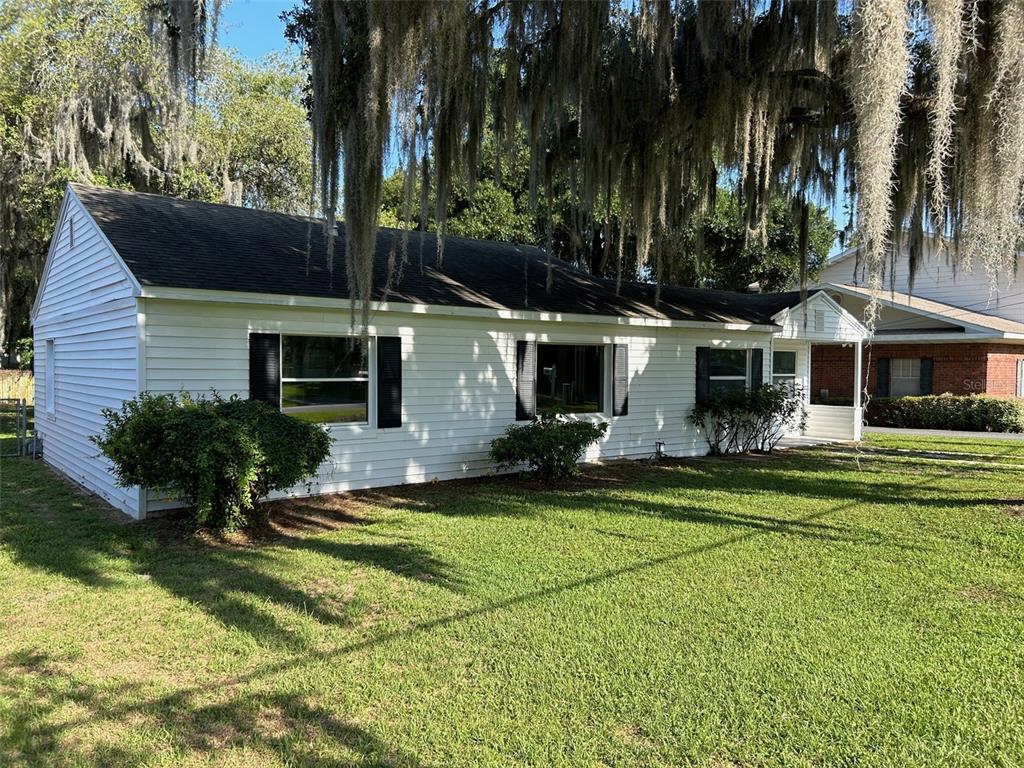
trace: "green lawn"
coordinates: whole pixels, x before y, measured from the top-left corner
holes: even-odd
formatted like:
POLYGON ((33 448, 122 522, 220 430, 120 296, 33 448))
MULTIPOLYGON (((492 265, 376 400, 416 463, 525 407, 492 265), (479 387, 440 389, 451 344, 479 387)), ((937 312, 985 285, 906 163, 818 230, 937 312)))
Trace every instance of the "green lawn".
POLYGON ((670 466, 620 465, 596 469, 570 488, 546 492, 511 481, 425 487, 279 509, 263 538, 221 542, 191 535, 168 521, 125 526, 30 460, 4 460, 0 490, 0 765, 450 766, 511 765, 649 766, 1022 765, 1024 749, 1024 445, 980 441, 931 447, 886 438, 865 449, 810 449, 766 459, 699 460, 670 466), (907 446, 934 452, 928 458, 905 453, 907 446))

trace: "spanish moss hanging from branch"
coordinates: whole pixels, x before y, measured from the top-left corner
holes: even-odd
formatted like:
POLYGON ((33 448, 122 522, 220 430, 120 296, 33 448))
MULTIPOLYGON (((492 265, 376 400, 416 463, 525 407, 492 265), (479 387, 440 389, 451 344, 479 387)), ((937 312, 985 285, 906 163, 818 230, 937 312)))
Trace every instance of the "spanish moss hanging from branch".
MULTIPOLYGON (((771 199, 784 195, 802 212, 808 203, 833 204, 845 189, 857 208, 852 233, 863 249, 871 284, 878 292, 887 255, 902 242, 918 253, 927 234, 952 239, 962 260, 978 259, 994 280, 1003 273, 1020 237, 1024 154, 1024 3, 974 0, 748 0, 543 2, 539 0, 469 0, 412 2, 313 0, 292 18, 311 60, 311 115, 319 169, 320 201, 329 230, 341 196, 345 222, 345 262, 350 292, 364 326, 372 293, 377 221, 385 166, 405 169, 404 207, 411 208, 418 190, 421 228, 431 205, 439 242, 429 269, 443 270, 444 235, 451 191, 459 184, 472 196, 483 133, 492 129, 500 155, 495 168, 512 159, 517 131, 526 137, 530 198, 537 218, 561 215, 579 264, 614 268, 615 275, 644 274, 660 282, 666 260, 694 241, 691 257, 699 266, 703 239, 678 236, 712 207, 720 187, 730 188, 739 203, 748 239, 764 241, 771 199), (550 206, 555 195, 572 207, 568 214, 550 206)), ((538 244, 544 245, 549 226, 538 226, 538 244)))

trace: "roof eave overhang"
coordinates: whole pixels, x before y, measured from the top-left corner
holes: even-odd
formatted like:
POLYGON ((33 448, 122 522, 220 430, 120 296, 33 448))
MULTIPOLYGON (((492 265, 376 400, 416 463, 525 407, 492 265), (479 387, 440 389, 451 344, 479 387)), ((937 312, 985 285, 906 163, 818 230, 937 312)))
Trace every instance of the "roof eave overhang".
MULTIPOLYGON (((421 304, 394 301, 374 303, 374 310, 400 314, 542 322, 563 322, 610 325, 624 327, 704 329, 774 333, 782 329, 776 323, 749 323, 729 321, 694 321, 644 316, 627 316, 597 315, 498 308, 421 304)), ((352 305, 351 300, 281 294, 144 286, 139 298, 185 301, 197 301, 316 308, 349 311, 352 305)))
MULTIPOLYGON (((998 330, 960 319, 950 317, 941 313, 934 312, 886 298, 884 290, 878 297, 878 301, 886 307, 925 317, 952 325, 961 327, 974 334, 990 336, 999 336, 1004 334, 998 330)), ((822 287, 827 290, 833 290, 863 300, 870 301, 870 297, 857 290, 852 290, 842 284, 826 283, 822 287)))
POLYGON ((894 343, 943 344, 975 343, 979 342, 996 343, 1019 343, 1024 342, 1024 334, 1004 333, 995 332, 991 333, 967 333, 954 335, 946 334, 925 334, 909 332, 908 333, 875 335, 872 339, 873 344, 878 345, 894 343))

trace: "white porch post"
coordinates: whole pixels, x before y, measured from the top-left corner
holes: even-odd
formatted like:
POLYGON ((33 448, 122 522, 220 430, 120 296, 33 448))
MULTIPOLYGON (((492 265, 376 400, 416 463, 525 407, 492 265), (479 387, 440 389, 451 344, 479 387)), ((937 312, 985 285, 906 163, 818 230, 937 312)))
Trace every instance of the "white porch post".
POLYGON ((853 401, 854 409, 854 413, 853 417, 855 422, 853 426, 854 440, 860 440, 862 435, 862 424, 863 420, 862 411, 862 398, 863 380, 862 361, 863 355, 862 340, 856 340, 854 350, 854 396, 853 401))

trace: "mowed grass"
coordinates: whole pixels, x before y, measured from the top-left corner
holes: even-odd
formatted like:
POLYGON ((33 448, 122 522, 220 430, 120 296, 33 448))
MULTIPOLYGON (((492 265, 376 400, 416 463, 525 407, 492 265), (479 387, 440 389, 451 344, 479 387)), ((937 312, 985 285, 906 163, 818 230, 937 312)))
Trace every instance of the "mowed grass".
POLYGON ((805 449, 776 457, 597 467, 571 486, 549 491, 511 480, 419 487, 279 508, 260 536, 225 542, 192 534, 168 520, 128 526, 30 460, 4 460, 0 482, 0 765, 193 766, 535 766, 1018 765, 1024 763, 1024 498, 1024 444, 979 443, 917 455, 888 437, 864 448, 805 449))

